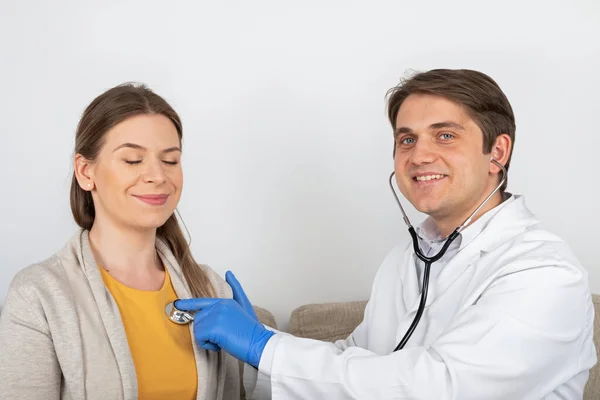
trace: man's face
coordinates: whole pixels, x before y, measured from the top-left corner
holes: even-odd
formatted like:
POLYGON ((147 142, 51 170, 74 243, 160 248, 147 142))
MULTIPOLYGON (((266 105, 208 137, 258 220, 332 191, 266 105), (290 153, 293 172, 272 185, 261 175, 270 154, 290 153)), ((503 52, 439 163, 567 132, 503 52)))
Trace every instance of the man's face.
POLYGON ((497 185, 497 175, 491 173, 498 169, 490 162, 491 154, 483 154, 483 134, 479 127, 461 106, 443 97, 423 94, 411 94, 402 104, 397 115, 395 137, 395 170, 397 183, 401 192, 416 209, 431 216, 435 220, 440 221, 457 217, 466 218, 497 185))

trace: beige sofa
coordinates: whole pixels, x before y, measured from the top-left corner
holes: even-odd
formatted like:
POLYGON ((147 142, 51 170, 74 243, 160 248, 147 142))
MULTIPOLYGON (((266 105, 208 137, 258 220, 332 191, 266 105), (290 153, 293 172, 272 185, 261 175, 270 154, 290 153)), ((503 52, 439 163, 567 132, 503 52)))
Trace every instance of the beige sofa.
MULTIPOLYGON (((333 341, 347 337, 362 320, 366 301, 359 301, 355 302, 316 304, 304 305, 296 309, 291 313, 288 332, 296 336, 328 341, 333 341)), ((591 371, 584 395, 584 400, 600 400, 600 365, 597 364, 591 371)), ((593 300, 596 311, 596 316, 594 324, 594 339, 599 359, 600 357, 600 295, 594 295, 593 300)), ((260 307, 255 307, 258 316, 262 323, 277 328, 275 319, 270 312, 260 307)))

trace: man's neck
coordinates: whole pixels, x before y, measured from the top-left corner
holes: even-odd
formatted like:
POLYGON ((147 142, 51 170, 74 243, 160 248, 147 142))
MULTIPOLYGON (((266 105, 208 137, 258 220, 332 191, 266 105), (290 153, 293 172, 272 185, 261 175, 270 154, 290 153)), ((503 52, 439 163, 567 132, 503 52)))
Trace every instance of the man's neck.
MULTIPOLYGON (((436 218, 432 216, 433 221, 436 225, 442 237, 447 237, 470 216, 487 196, 487 195, 473 205, 471 205, 463 211, 440 218, 436 218)), ((500 192, 496 192, 472 218, 465 227, 471 225, 487 212, 501 204, 503 200, 503 194, 500 192)))
POLYGON ((156 230, 137 230, 112 224, 107 218, 97 219, 90 231, 89 237, 91 246, 98 265, 110 271, 122 274, 144 276, 161 268, 159 259, 155 248, 156 230))

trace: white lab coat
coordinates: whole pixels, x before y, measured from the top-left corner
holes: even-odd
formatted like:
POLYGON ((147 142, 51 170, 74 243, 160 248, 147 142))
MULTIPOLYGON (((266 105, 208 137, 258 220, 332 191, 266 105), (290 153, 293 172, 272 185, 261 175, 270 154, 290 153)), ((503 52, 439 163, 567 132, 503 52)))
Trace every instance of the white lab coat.
POLYGON ((469 400, 580 399, 591 367, 597 362, 592 336, 594 312, 586 272, 564 241, 542 228, 540 223, 526 207, 523 197, 517 196, 499 210, 486 224, 443 268, 431 284, 425 310, 420 323, 404 349, 392 353, 414 318, 420 299, 420 283, 411 242, 394 248, 386 258, 377 273, 363 321, 348 339, 332 344, 278 333, 267 343, 258 370, 271 378, 272 400, 400 399, 469 400))

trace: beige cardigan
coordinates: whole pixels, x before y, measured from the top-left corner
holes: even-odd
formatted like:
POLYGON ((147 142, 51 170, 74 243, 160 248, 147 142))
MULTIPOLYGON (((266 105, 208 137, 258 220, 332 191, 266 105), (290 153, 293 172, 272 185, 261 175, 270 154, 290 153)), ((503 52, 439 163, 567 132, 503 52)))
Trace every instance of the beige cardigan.
MULTIPOLYGON (((0 319, 0 400, 14 399, 132 400, 137 398, 137 379, 126 336, 116 302, 105 286, 92 254, 86 230, 77 233, 63 249, 48 259, 20 271, 11 283, 0 319)), ((240 363, 223 351, 216 353, 199 348, 193 342, 198 374, 198 387, 197 400, 225 400, 245 398, 240 376, 240 363)), ((171 277, 174 290, 180 298, 191 297, 188 286, 172 253, 163 241, 157 239, 156 248, 171 277)), ((210 268, 203 266, 216 290, 218 297, 232 298, 231 288, 210 268)))

